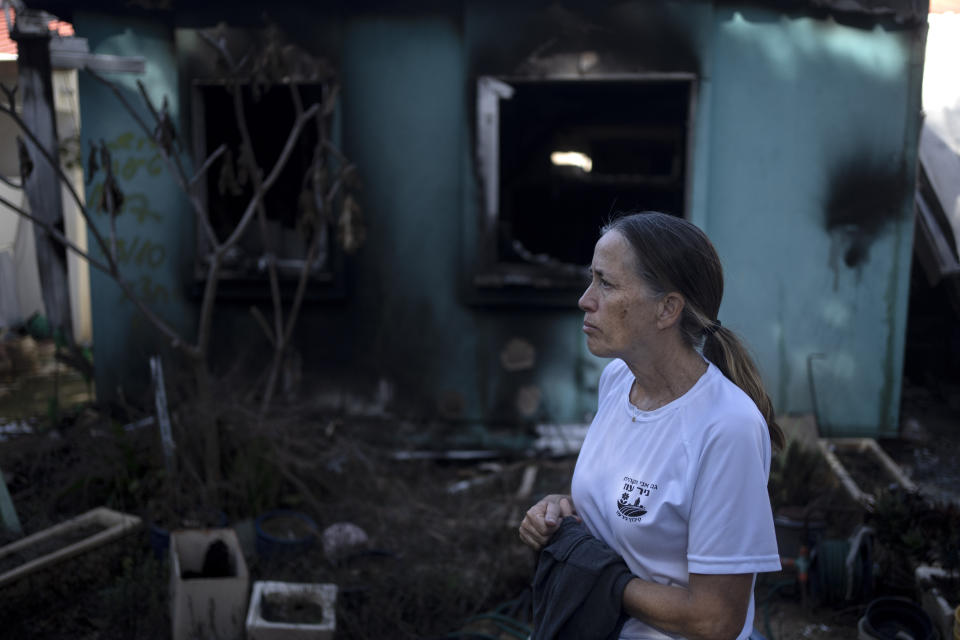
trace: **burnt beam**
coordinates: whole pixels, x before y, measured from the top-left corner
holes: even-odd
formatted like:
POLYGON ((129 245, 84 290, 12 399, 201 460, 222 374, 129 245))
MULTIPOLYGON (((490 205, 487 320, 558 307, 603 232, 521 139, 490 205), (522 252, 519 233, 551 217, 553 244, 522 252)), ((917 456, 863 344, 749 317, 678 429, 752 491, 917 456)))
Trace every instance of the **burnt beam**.
MULTIPOLYGON (((11 36, 17 42, 18 54, 19 89, 22 96, 22 117, 26 126, 35 136, 49 158, 58 159, 59 155, 53 96, 50 45, 51 34, 47 27, 49 15, 39 11, 24 10, 16 13, 16 20, 11 36)), ((60 331, 66 340, 72 341, 73 336, 68 283, 66 249, 51 236, 35 228, 35 242, 38 268, 46 314, 52 328, 60 331)), ((24 136, 25 149, 29 159, 21 158, 24 187, 32 214, 41 221, 61 231, 65 230, 61 194, 61 186, 57 170, 51 165, 29 137, 24 136), (32 165, 29 171, 25 170, 25 165, 32 165)))

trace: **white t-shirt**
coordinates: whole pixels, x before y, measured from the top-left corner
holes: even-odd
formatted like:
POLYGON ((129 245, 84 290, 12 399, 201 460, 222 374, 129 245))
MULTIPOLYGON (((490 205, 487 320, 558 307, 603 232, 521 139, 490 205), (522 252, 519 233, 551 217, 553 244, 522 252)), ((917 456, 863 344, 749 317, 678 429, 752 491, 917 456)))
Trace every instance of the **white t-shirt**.
MULTIPOLYGON (((661 584, 688 587, 689 573, 734 574, 780 571, 780 562, 767 486, 771 452, 767 423, 751 399, 710 362, 705 373, 685 395, 654 411, 641 411, 628 401, 634 377, 624 362, 616 359, 605 368, 600 380, 598 410, 581 448, 572 480, 572 499, 588 530, 620 554, 636 577, 661 584)), ((677 638, 631 617, 623 628, 621 639, 652 639, 677 638)), ((749 608, 740 639, 750 635, 754 613, 752 590, 749 608)))

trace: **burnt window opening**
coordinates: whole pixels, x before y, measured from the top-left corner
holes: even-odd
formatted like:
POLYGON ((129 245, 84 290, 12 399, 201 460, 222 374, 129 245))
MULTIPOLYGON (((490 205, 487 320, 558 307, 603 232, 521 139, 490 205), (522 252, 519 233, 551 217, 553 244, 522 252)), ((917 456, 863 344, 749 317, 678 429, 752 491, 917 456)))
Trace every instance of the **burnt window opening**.
MULTIPOLYGON (((307 299, 322 298, 340 295, 340 273, 341 257, 329 223, 309 224, 301 200, 317 146, 319 134, 315 124, 304 126, 282 171, 263 199, 266 221, 265 235, 256 217, 250 221, 235 247, 227 252, 222 264, 218 297, 244 299, 268 298, 266 255, 271 252, 275 257, 283 297, 292 296, 315 234, 321 234, 317 255, 309 267, 307 299)), ((194 85, 193 118, 197 158, 204 158, 224 143, 228 150, 203 177, 202 192, 215 234, 222 242, 236 228, 254 192, 253 183, 241 162, 241 136, 235 116, 232 96, 224 82, 195 81, 194 85)), ((296 114, 291 87, 285 83, 259 89, 256 97, 250 85, 242 85, 243 104, 256 161, 266 177, 279 158, 296 118, 296 114)), ((207 274, 211 248, 199 226, 194 289, 200 291, 207 274)), ((324 101, 324 85, 319 83, 297 84, 300 102, 304 107, 324 101)))
POLYGON ((600 227, 618 211, 655 210, 686 217, 690 121, 695 88, 693 74, 662 74, 585 80, 528 79, 481 77, 478 83, 478 153, 483 191, 482 236, 474 282, 477 288, 531 287, 542 290, 580 292, 600 227))

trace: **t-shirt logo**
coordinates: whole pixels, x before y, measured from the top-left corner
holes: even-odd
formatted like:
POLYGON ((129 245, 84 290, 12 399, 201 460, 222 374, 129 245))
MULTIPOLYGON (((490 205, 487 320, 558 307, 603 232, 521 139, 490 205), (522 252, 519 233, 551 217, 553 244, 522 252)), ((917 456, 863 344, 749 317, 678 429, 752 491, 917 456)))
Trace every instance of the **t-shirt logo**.
POLYGON ((617 503, 617 511, 623 519, 631 521, 636 521, 646 514, 648 510, 641 504, 642 498, 650 496, 651 490, 657 490, 657 485, 641 481, 625 476, 623 480, 622 492, 617 503))

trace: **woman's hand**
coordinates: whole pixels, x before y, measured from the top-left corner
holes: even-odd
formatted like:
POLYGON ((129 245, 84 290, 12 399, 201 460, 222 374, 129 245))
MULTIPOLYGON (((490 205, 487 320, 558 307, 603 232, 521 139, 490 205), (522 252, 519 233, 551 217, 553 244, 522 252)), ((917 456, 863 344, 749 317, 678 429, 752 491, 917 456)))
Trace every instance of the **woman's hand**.
POLYGON ((577 515, 572 499, 569 495, 551 494, 542 499, 527 511, 519 529, 520 538, 526 545, 538 552, 549 541, 564 517, 577 515))

